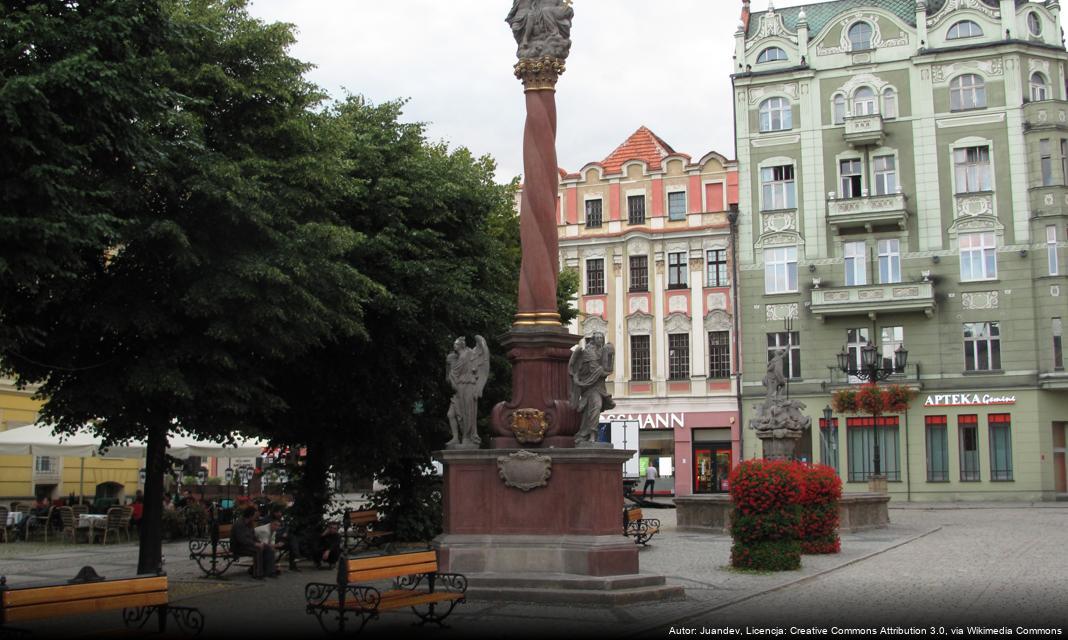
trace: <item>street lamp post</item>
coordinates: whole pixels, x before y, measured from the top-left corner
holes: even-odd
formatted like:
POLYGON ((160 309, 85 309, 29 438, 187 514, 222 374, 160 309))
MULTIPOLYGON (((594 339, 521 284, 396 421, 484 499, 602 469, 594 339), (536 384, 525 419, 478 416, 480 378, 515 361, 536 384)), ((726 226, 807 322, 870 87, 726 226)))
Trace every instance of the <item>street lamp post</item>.
MULTIPOLYGON (((879 348, 875 345, 870 343, 861 348, 861 362, 859 368, 844 347, 837 355, 839 369, 846 374, 875 384, 890 377, 892 374, 904 372, 908 357, 908 351, 902 344, 895 350, 893 359, 879 357, 879 348)), ((873 458, 874 476, 881 477, 881 467, 878 422, 877 416, 873 416, 873 425, 874 441, 873 458)))
MULTIPOLYGON (((824 425, 824 429, 821 429, 820 435, 823 445, 821 448, 821 458, 823 457, 823 453, 827 452, 829 458, 834 457, 834 466, 837 470, 837 431, 832 429, 833 411, 829 405, 823 409, 824 425), (831 433, 835 436, 828 440, 826 433, 831 433)), ((823 464, 827 464, 828 460, 822 460, 823 464)))
POLYGON ((230 504, 230 491, 232 482, 234 475, 234 471, 229 465, 224 471, 224 477, 226 485, 226 497, 228 507, 230 504))

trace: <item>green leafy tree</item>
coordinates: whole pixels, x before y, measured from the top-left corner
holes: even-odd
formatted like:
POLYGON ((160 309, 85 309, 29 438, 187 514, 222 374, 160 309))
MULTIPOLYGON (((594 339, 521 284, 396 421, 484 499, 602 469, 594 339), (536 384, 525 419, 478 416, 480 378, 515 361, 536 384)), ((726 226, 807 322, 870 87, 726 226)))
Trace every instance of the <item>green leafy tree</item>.
POLYGON ((25 142, 21 155, 8 154, 0 179, 55 196, 43 210, 29 206, 33 194, 5 188, 0 198, 15 198, 20 237, 27 240, 14 267, 6 266, 0 279, 0 312, 7 330, 1 357, 21 383, 40 382, 44 418, 68 432, 88 423, 107 441, 147 438, 147 470, 139 571, 159 567, 162 482, 167 435, 179 431, 224 440, 235 430, 252 430, 286 405, 269 380, 269 372, 330 340, 364 333, 362 305, 377 289, 349 260, 364 240, 319 203, 333 201, 343 167, 323 130, 326 120, 312 111, 322 97, 302 76, 307 66, 286 53, 294 38, 288 25, 267 25, 250 17, 240 0, 162 0, 158 2, 18 3, 13 28, 4 32, 3 51, 32 51, 34 59, 2 79, 0 111, 11 123, 20 108, 31 113, 16 124, 27 139, 49 142, 40 150, 25 142), (57 170, 53 150, 79 161, 70 171, 57 170))

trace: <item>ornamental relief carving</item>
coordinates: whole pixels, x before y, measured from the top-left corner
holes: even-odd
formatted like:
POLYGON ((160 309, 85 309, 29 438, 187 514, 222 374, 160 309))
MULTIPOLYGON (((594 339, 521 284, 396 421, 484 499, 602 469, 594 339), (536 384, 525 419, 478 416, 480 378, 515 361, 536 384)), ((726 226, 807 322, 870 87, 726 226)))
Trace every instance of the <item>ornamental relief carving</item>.
POLYGON ((962 305, 964 309, 973 310, 997 309, 999 305, 999 291, 987 291, 983 292, 964 293, 961 295, 962 305))
POLYGON ((587 248, 582 251, 581 256, 584 259, 589 259, 604 258, 606 254, 605 249, 602 247, 598 248, 587 248))
POLYGON ((704 324, 705 331, 729 331, 731 328, 731 316, 723 310, 714 310, 705 315, 704 324))
POLYGON ((652 333, 654 320, 653 316, 642 314, 636 314, 631 316, 627 319, 628 333, 632 335, 647 335, 652 333))
POLYGON ((628 313, 632 314, 640 312, 647 314, 649 313, 649 298, 643 295, 641 296, 634 296, 629 298, 628 305, 628 313))
POLYGON ((605 320, 597 316, 589 316, 582 321, 582 332, 584 336, 589 336, 598 333, 605 335, 607 335, 608 324, 605 320))
POLYGON ((913 298, 919 296, 919 287, 897 287, 892 289, 892 298, 913 298))
POLYGON ((676 295, 668 297, 668 313, 688 313, 689 309, 689 301, 687 297, 682 295, 676 295))
POLYGON ((958 196, 956 199, 956 217, 972 217, 993 214, 993 194, 982 194, 984 195, 966 196, 958 196))
POLYGON ((762 222, 762 233, 779 233, 785 231, 797 231, 796 213, 783 211, 769 214, 762 214, 761 218, 762 222))
POLYGON ((858 298, 861 300, 877 300, 885 298, 885 291, 882 289, 863 289, 858 292, 858 298))
POLYGON ((845 83, 836 90, 836 92, 842 92, 847 96, 852 96, 855 91, 862 86, 868 86, 873 88, 878 95, 881 95, 884 88, 890 85, 871 73, 862 73, 853 76, 845 83))
POLYGON ((634 256, 643 255, 647 255, 648 251, 648 243, 642 239, 633 239, 627 242, 627 253, 634 256))
POLYGON ((789 36, 791 34, 785 26, 781 14, 775 13, 773 9, 770 9, 762 16, 759 29, 750 41, 751 44, 749 48, 755 46, 758 40, 774 36, 789 36))
POLYGON ((664 324, 666 332, 670 334, 685 333, 689 333, 692 325, 690 317, 683 314, 670 314, 664 324))
POLYGON ((951 232, 958 233, 972 231, 981 231, 994 230, 999 231, 1003 230, 1003 226, 994 218, 990 216, 982 216, 984 217, 969 218, 956 223, 951 227, 951 232))
POLYGON ((824 293, 824 298, 825 302, 847 302, 849 299, 849 291, 831 291, 824 293))
POLYGON ((884 39, 879 16, 861 11, 857 11, 839 20, 837 24, 841 29, 839 46, 831 47, 826 47, 821 44, 817 46, 816 55, 821 56, 849 53, 852 49, 848 34, 848 27, 855 22, 862 20, 872 25, 872 36, 871 43, 873 49, 888 48, 908 45, 908 37, 906 33, 899 31, 895 37, 884 39))
POLYGON ((720 292, 714 293, 708 294, 706 301, 706 308, 710 310, 727 310, 727 294, 720 292))
POLYGON ((786 231, 777 233, 765 233, 760 236, 756 245, 757 248, 786 245, 793 245, 801 243, 800 237, 797 232, 786 231))
POLYGON ((766 320, 769 322, 790 319, 797 319, 798 315, 799 307, 798 303, 792 303, 788 304, 782 304, 766 305, 766 320))
POLYGON ((948 18, 957 9, 965 8, 977 11, 985 15, 992 20, 1000 20, 1000 11, 993 8, 980 0, 947 0, 940 11, 927 19, 927 24, 929 28, 935 26, 940 22, 948 18))
POLYGON ((603 316, 605 309, 605 304, 604 300, 598 299, 587 300, 585 304, 585 310, 586 314, 594 316, 603 316))
POLYGON ((1050 62, 1046 60, 1032 58, 1028 59, 1029 72, 1042 71, 1048 76, 1050 69, 1050 62))
POLYGON ((947 78, 951 78, 964 71, 973 71, 977 70, 982 72, 989 76, 1004 76, 1004 61, 1000 58, 993 58, 984 60, 967 60, 945 65, 933 65, 931 69, 931 77, 933 82, 938 83, 945 82, 947 78))
POLYGON ((749 92, 749 98, 750 104, 755 104, 767 95, 782 93, 790 96, 793 100, 797 100, 798 96, 798 83, 785 83, 781 85, 776 85, 753 88, 749 92))
POLYGON ((704 248, 709 250, 724 249, 728 249, 728 239, 725 237, 718 237, 708 240, 706 240, 703 246, 704 248))

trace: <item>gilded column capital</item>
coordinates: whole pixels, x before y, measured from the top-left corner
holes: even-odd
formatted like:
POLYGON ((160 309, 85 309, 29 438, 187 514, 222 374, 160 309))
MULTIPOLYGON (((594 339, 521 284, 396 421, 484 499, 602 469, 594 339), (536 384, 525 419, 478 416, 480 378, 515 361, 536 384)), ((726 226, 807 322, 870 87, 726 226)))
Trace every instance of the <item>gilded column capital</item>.
POLYGON ((526 91, 545 90, 554 90, 558 78, 565 70, 564 59, 547 56, 534 59, 521 59, 515 64, 514 69, 515 76, 522 81, 526 91))

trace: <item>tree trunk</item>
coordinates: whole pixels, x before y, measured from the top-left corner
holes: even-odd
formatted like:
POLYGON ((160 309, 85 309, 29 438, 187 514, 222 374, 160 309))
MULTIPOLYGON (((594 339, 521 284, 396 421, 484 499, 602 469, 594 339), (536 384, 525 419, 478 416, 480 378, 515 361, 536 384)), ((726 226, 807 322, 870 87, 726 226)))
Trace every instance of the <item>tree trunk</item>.
POLYGON ((327 445, 321 441, 307 441, 306 446, 306 454, 301 475, 297 483, 293 509, 293 522, 297 532, 304 539, 317 540, 322 530, 324 511, 331 498, 332 489, 326 485, 329 468, 327 456, 327 445))
POLYGON ((165 458, 168 432, 166 426, 152 426, 149 431, 146 447, 146 467, 143 514, 139 532, 140 538, 138 569, 138 574, 153 573, 162 568, 162 540, 163 478, 166 463, 165 458))

